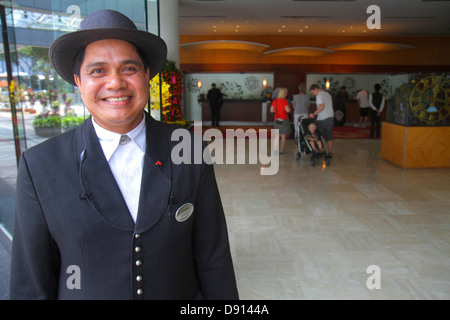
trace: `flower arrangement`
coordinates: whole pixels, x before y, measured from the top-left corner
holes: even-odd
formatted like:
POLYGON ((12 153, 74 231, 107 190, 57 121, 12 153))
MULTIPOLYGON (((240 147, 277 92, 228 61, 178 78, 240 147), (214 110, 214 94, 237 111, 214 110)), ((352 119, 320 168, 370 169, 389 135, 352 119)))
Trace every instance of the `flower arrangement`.
POLYGON ((160 74, 162 82, 161 87, 160 84, 159 75, 156 75, 150 82, 151 109, 158 110, 162 106, 162 121, 177 124, 187 128, 190 124, 190 122, 182 118, 182 94, 183 90, 182 85, 182 74, 176 67, 175 62, 167 60, 160 74), (160 103, 159 86, 161 88, 162 104, 160 103))

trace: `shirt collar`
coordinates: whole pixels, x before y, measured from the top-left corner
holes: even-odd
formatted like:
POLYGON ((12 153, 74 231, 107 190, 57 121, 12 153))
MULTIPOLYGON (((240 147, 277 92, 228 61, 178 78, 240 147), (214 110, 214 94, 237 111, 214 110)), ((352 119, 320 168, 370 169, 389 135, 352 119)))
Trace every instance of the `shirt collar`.
MULTIPOLYGON (((118 133, 107 130, 102 127, 96 123, 95 119, 93 117, 93 126, 102 148, 107 161, 109 161, 112 155, 118 147, 120 139, 122 135, 118 133)), ((146 125, 145 122, 145 115, 143 112, 143 118, 139 125, 129 132, 125 134, 132 139, 132 142, 136 143, 141 150, 145 153, 145 143, 146 139, 145 130, 146 125)))

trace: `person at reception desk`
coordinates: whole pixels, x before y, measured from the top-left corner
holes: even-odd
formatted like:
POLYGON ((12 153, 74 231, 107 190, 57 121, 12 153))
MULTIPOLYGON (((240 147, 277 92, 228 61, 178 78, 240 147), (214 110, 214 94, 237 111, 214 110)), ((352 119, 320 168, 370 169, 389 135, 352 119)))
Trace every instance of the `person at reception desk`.
POLYGON ((375 91, 374 93, 370 95, 369 99, 370 109, 370 119, 371 125, 370 134, 370 138, 373 138, 375 126, 376 124, 376 138, 380 138, 380 116, 385 104, 385 98, 380 92, 381 88, 381 84, 376 84, 375 87, 375 91))
POLYGON ((359 123, 354 127, 366 128, 368 120, 369 114, 370 104, 369 106, 368 92, 364 90, 360 90, 357 94, 356 99, 358 102, 360 113, 360 118, 359 123))
POLYGON ((289 114, 291 111, 288 100, 286 99, 288 92, 288 88, 280 88, 278 92, 278 96, 273 100, 270 111, 274 114, 274 128, 279 130, 280 140, 280 144, 279 153, 283 154, 287 153, 285 149, 286 140, 291 131, 288 112, 289 114))
POLYGON ((209 104, 211 112, 212 127, 213 126, 219 126, 220 116, 220 108, 222 107, 223 103, 223 95, 220 89, 216 88, 216 84, 212 82, 212 88, 208 91, 207 96, 208 101, 209 99, 209 104))

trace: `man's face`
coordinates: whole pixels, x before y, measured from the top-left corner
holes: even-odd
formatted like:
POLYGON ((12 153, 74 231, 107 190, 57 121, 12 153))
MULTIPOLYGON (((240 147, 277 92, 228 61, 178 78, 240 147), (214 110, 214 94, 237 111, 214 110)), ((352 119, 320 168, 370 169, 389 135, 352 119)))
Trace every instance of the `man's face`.
POLYGON ((315 96, 317 96, 320 90, 318 89, 313 89, 315 90, 311 90, 311 93, 315 96))
POLYGON ((108 39, 93 42, 86 47, 83 63, 80 68, 80 77, 74 75, 75 81, 79 89, 84 103, 96 122, 105 129, 119 133, 127 133, 139 124, 142 119, 142 113, 148 100, 149 94, 148 84, 149 80, 149 69, 145 70, 143 63, 135 47, 127 41, 108 39))

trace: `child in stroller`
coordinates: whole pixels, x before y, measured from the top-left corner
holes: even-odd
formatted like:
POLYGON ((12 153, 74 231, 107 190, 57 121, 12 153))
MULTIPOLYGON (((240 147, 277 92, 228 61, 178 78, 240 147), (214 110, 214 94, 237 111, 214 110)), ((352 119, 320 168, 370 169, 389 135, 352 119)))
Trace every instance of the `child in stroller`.
POLYGON ((313 150, 313 152, 319 153, 323 153, 323 145, 321 140, 322 138, 318 130, 317 125, 315 122, 310 122, 312 123, 309 123, 305 137, 307 139, 313 150))
POLYGON ((311 154, 310 160, 311 166, 315 166, 316 163, 323 155, 326 165, 330 165, 330 158, 326 155, 328 154, 325 149, 327 145, 321 135, 317 124, 314 120, 310 119, 306 116, 301 116, 298 120, 298 134, 297 139, 299 151, 307 154, 311 154))

